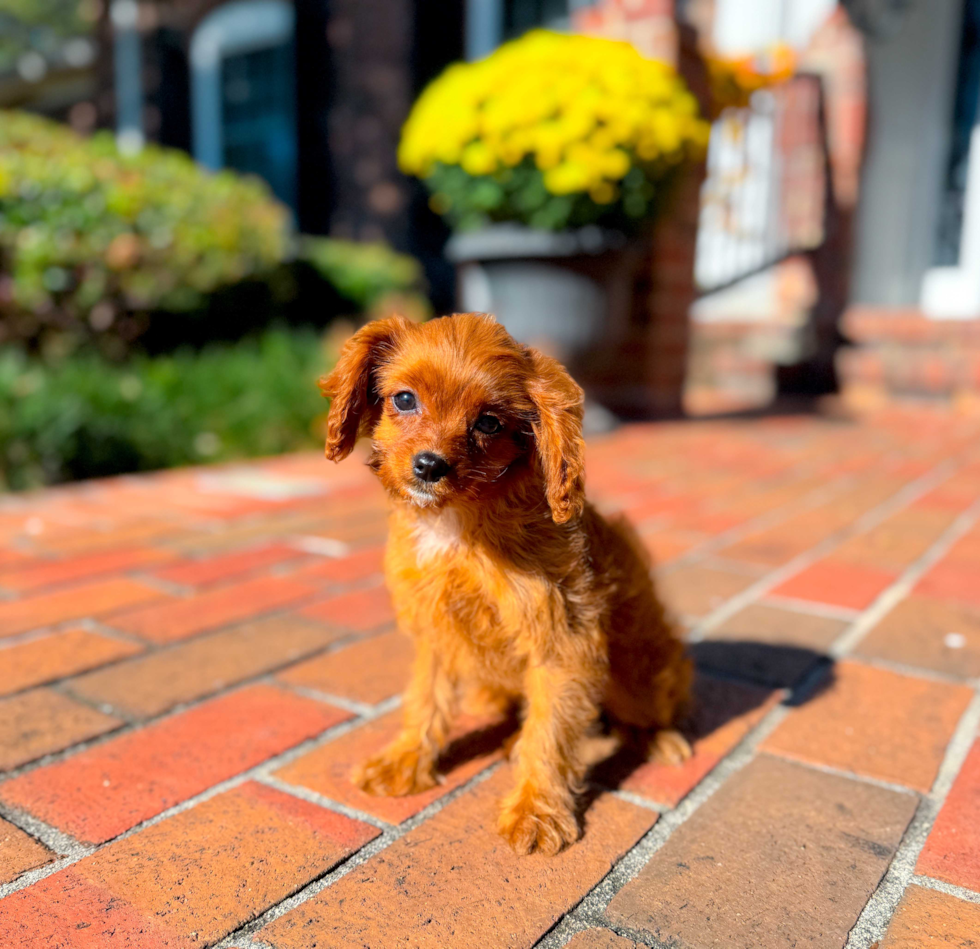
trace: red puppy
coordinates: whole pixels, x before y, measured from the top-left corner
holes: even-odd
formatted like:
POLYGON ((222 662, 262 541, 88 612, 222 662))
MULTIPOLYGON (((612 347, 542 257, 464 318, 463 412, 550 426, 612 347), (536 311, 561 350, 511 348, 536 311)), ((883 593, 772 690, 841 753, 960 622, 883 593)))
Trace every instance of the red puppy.
POLYGON ((393 501, 385 571, 401 629, 413 638, 417 655, 405 699, 402 731, 392 744, 357 770, 355 781, 372 795, 404 795, 430 789, 460 696, 467 692, 522 702, 523 723, 515 751, 517 784, 503 802, 498 827, 516 851, 555 853, 579 837, 574 798, 586 770, 579 744, 603 712, 618 725, 652 731, 659 756, 679 762, 691 753, 686 741, 672 729, 688 696, 692 668, 656 596, 644 548, 624 522, 606 520, 584 499, 583 393, 558 362, 516 342, 490 316, 463 313, 417 325, 398 317, 367 324, 345 344, 335 369, 319 385, 332 402, 327 424, 326 457, 337 462, 349 455, 359 435, 368 435, 374 443, 370 463, 393 501))

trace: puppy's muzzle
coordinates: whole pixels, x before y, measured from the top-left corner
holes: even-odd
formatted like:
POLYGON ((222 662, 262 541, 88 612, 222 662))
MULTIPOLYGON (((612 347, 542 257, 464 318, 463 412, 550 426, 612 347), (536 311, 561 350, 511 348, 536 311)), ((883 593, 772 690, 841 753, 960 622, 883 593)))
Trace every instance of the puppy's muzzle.
POLYGON ((425 451, 416 455, 413 460, 413 473, 418 480, 426 483, 433 484, 441 480, 450 471, 450 465, 446 460, 432 452, 425 451))

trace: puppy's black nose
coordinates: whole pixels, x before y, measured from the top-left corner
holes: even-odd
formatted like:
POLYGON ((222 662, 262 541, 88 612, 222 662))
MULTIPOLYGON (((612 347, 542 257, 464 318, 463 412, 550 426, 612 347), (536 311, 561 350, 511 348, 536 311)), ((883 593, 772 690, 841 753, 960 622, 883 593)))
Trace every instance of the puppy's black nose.
POLYGON ((450 467, 447 461, 434 453, 426 451, 416 455, 413 460, 413 473, 419 480, 429 483, 435 483, 442 479, 448 472, 450 467))

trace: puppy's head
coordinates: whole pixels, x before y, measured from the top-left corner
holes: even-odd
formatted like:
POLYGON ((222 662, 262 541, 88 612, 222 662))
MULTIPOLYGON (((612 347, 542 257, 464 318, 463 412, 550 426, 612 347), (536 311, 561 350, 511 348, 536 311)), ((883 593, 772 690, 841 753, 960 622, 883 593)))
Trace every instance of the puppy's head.
POLYGON ((399 317, 368 323, 345 344, 334 371, 320 381, 321 391, 332 399, 327 425, 326 457, 337 462, 349 455, 359 435, 371 436, 374 448, 371 463, 388 491, 397 498, 422 508, 434 509, 518 490, 530 478, 540 481, 554 520, 560 524, 579 514, 584 504, 582 418, 583 393, 558 362, 516 342, 491 316, 460 314, 417 325, 399 317))

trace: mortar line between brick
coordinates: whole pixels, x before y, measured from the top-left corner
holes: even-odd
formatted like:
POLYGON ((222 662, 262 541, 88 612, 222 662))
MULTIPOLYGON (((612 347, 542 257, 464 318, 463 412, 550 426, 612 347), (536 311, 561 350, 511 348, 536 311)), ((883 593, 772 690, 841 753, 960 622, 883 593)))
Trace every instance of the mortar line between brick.
MULTIPOLYGON (((734 774, 757 756, 759 746, 775 729, 791 710, 785 699, 783 703, 775 707, 755 727, 673 810, 662 812, 657 823, 640 842, 618 861, 607 876, 574 907, 535 945, 536 949, 559 949, 584 928, 599 927, 609 929, 644 946, 654 949, 677 949, 671 944, 661 943, 648 933, 629 929, 612 923, 605 917, 605 909, 616 894, 636 876, 679 827, 734 774)), ((826 675, 830 665, 822 664, 810 672, 794 689, 790 701, 810 693, 826 675)), ((858 775, 829 769, 819 769, 866 783, 882 786, 881 782, 858 775)), ((907 788, 883 785, 906 794, 916 794, 907 788)))
MULTIPOLYGON (((311 594, 250 616, 244 619, 238 619, 199 631, 193 635, 174 640, 159 641, 129 633, 112 625, 113 618, 133 610, 167 604, 153 601, 123 608, 100 618, 89 616, 83 616, 29 629, 14 635, 19 637, 31 634, 41 634, 70 629, 90 622, 98 631, 147 646, 149 651, 154 649, 180 645, 208 635, 224 631, 243 624, 286 616, 309 605, 321 595, 321 591, 314 590, 311 594)), ((314 620, 308 621, 329 628, 328 624, 314 620)), ((15 638, 0 636, 0 642, 15 638)))
POLYGON ((906 889, 914 876, 914 870, 921 851, 957 774, 976 736, 980 718, 980 695, 975 694, 960 720, 948 745, 930 794, 922 799, 887 870, 859 916, 848 937, 844 949, 868 949, 882 938, 906 889))
POLYGON ((859 610, 811 601, 799 598, 777 595, 766 595, 765 604, 794 612, 852 623, 860 614, 859 610))
MULTIPOLYGON (((744 561, 733 560, 713 555, 708 555, 698 559, 697 566, 724 571, 746 577, 759 578, 769 572, 768 568, 759 564, 754 564, 744 561)), ((672 561, 671 566, 676 562, 672 561)), ((664 571, 665 576, 668 571, 664 571)))
POLYGON ((928 668, 903 663, 893 660, 875 656, 871 656, 858 653, 845 655, 840 658, 904 675, 946 684, 964 686, 971 689, 976 689, 980 684, 980 678, 966 679, 962 677, 928 668))
MULTIPOLYGON (((133 716, 125 710, 75 693, 70 687, 70 681, 74 676, 41 684, 37 687, 51 688, 100 712, 119 718, 124 723, 120 727, 51 753, 7 771, 0 771, 0 779, 4 782, 44 766, 60 762, 74 755, 106 743, 119 737, 145 728, 255 684, 267 684, 285 691, 293 691, 295 687, 273 678, 278 669, 264 670, 246 679, 239 680, 215 692, 193 698, 169 708, 158 714, 144 718, 133 716)), ((399 704, 400 698, 394 697, 374 706, 362 705, 354 714, 368 719, 386 713, 399 704)), ((335 641, 319 652, 298 658, 296 663, 328 651, 341 641, 335 641)), ((161 649, 126 658, 133 660, 146 657, 166 650, 161 649)), ((347 644, 367 637, 353 636, 344 638, 347 644)), ((326 701, 322 695, 316 697, 316 701, 326 701)), ((181 645, 176 643, 168 645, 167 649, 181 645)), ((344 711, 352 711, 345 706, 344 711)))
MULTIPOLYGON (((371 705, 306 686, 270 678, 270 684, 275 684, 281 687, 287 688, 301 696, 333 705, 359 715, 369 714, 372 709, 376 707, 371 705)), ((390 698, 379 704, 390 704, 390 698)))
POLYGON ((739 771, 756 757, 758 746, 774 730, 790 711, 788 706, 781 704, 770 710, 730 753, 715 766, 675 808, 665 811, 640 841, 617 861, 608 874, 556 923, 535 945, 536 949, 558 949, 583 928, 598 926, 616 930, 605 917, 605 910, 615 895, 636 876, 667 842, 674 832, 720 789, 731 775, 739 771))
MULTIPOLYGON (((232 789, 250 780, 256 780, 266 771, 275 770, 288 764, 297 758, 343 735, 376 716, 372 715, 345 720, 271 758, 213 785, 197 794, 143 821, 96 847, 90 848, 60 831, 49 829, 78 849, 69 858, 56 865, 49 865, 32 872, 38 875, 33 882, 76 862, 98 849, 102 849, 112 843, 129 838, 144 829, 185 811, 219 794, 232 789)), ((0 802, 0 815, 26 830, 26 824, 36 824, 44 828, 50 827, 25 812, 0 802)), ((0 888, 0 899, 26 886, 25 877, 20 878, 0 888)))
POLYGON ((388 831, 397 826, 358 809, 333 800, 304 786, 291 784, 269 773, 259 773, 253 779, 259 782, 281 792, 332 811, 354 820, 371 825, 382 831, 388 831))
POLYGON ((980 904, 980 893, 924 875, 914 874, 910 883, 932 889, 971 903, 980 904))
MULTIPOLYGON (((349 645, 372 638, 376 633, 365 634, 351 633, 293 657, 284 659, 280 663, 256 672, 248 677, 227 683, 216 690, 178 704, 174 708, 186 709, 192 703, 217 697, 234 688, 265 681, 278 687, 290 687, 288 683, 273 678, 280 672, 292 666, 344 648, 349 645)), ((210 637, 233 632, 240 626, 249 626, 253 621, 248 620, 185 640, 158 645, 134 638, 130 641, 149 647, 142 652, 127 656, 38 685, 64 685, 71 696, 84 701, 84 696, 77 695, 71 687, 72 680, 126 663, 134 663, 170 653, 196 642, 204 642, 210 637)), ((97 707, 113 709, 113 715, 125 712, 107 702, 97 707)), ((157 714, 162 715, 173 710, 169 709, 157 714)), ((261 617, 259 621, 264 621, 270 617, 261 617)))
POLYGON ((883 591, 871 606, 860 615, 849 629, 844 632, 830 647, 830 655, 837 657, 849 654, 881 619, 908 594, 925 574, 946 555, 956 542, 968 532, 980 517, 980 500, 958 516, 922 556, 906 569, 894 583, 883 591))
POLYGON ((466 782, 430 804, 417 814, 402 823, 387 830, 326 873, 232 932, 214 945, 211 949, 229 949, 248 938, 253 946, 272 946, 262 941, 252 938, 254 934, 297 906, 316 896, 325 889, 393 844, 447 806, 453 801, 487 779, 501 766, 502 762, 495 762, 466 782))
POLYGON ((670 570, 706 559, 717 551, 722 550, 753 534, 778 525, 794 514, 803 512, 829 501, 852 485, 857 479, 855 475, 844 475, 830 485, 821 485, 802 497, 789 502, 771 511, 766 512, 701 543, 670 562, 666 567, 670 570))
POLYGON ((688 637, 688 642, 696 642, 704 638, 706 634, 786 580, 830 553, 848 539, 871 529, 950 478, 958 467, 954 461, 949 460, 938 465, 925 475, 907 484, 894 494, 817 544, 780 567, 770 572, 713 611, 692 630, 688 637))
POLYGON ((970 750, 980 731, 980 693, 975 693, 973 698, 962 715, 948 745, 930 793, 932 798, 941 802, 948 794, 970 750))
POLYGON ((95 618, 86 618, 60 625, 66 628, 81 627, 115 640, 144 647, 143 654, 147 654, 159 645, 140 638, 134 634, 113 627, 95 618))

